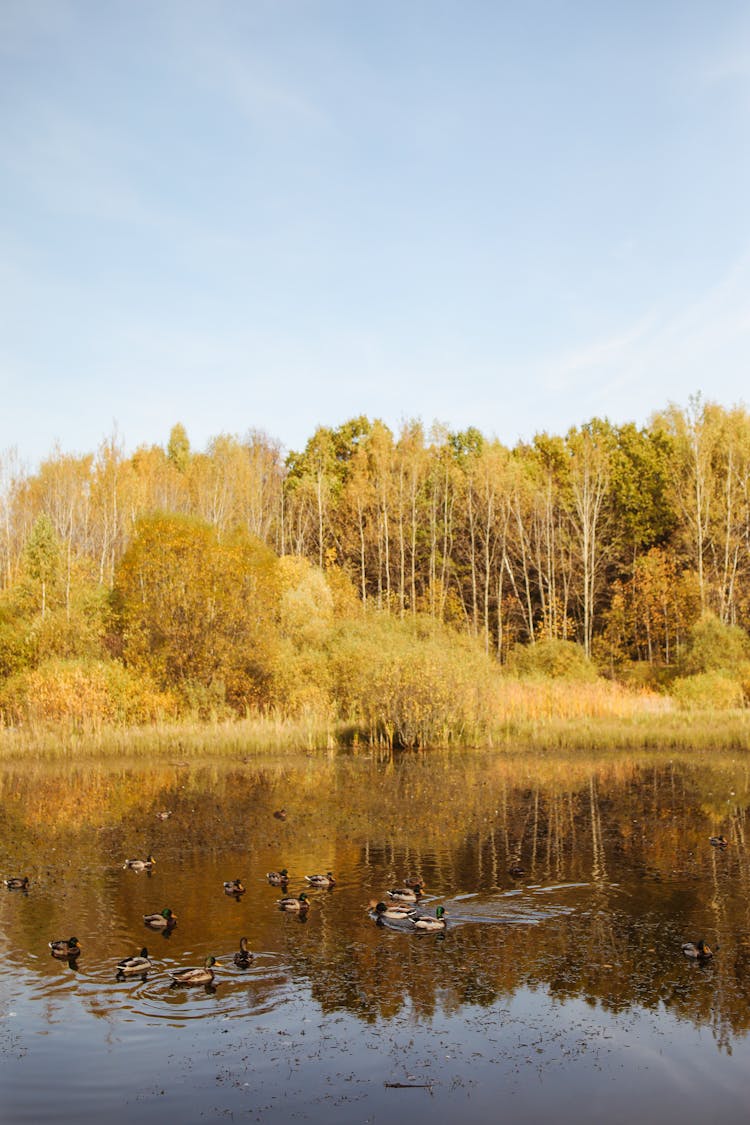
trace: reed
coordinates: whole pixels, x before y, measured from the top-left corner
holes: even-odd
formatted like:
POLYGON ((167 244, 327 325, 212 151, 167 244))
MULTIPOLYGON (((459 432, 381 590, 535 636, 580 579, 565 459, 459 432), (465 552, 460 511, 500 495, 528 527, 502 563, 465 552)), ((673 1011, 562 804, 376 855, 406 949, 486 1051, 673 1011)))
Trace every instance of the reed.
MULTIPOLYGON (((522 693, 513 695, 514 706, 497 713, 490 724, 444 730, 443 738, 432 743, 431 747, 492 748, 501 753, 523 749, 556 751, 695 750, 737 751, 750 748, 750 712, 744 708, 731 711, 688 713, 679 710, 651 707, 649 699, 629 708, 608 695, 588 697, 584 692, 567 699, 550 690, 533 699, 522 693)), ((366 731, 312 717, 297 720, 273 715, 213 723, 186 721, 127 728, 106 726, 85 730, 59 725, 0 729, 0 761, 47 759, 116 759, 190 761, 218 758, 246 758, 257 754, 301 752, 318 755, 372 744, 366 731)))
POLYGON ((666 751, 740 751, 750 749, 750 714, 745 708, 732 711, 704 712, 692 714, 676 711, 617 717, 546 718, 543 722, 525 719, 511 720, 493 734, 492 741, 493 746, 520 749, 591 752, 655 750, 666 751))
POLYGON ((114 758, 192 760, 214 757, 246 757, 250 755, 283 751, 326 752, 336 746, 336 732, 328 723, 312 718, 290 720, 279 716, 269 715, 213 723, 190 720, 131 727, 101 725, 85 728, 69 725, 28 725, 21 728, 0 728, 0 761, 30 757, 47 759, 114 758))

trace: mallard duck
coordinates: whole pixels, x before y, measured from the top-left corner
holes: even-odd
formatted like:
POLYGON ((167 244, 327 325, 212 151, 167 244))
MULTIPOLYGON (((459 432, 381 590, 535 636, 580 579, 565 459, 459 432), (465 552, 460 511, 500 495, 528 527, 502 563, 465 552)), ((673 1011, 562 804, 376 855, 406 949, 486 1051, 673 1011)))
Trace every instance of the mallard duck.
POLYGON ((273 814, 274 818, 283 821, 287 818, 287 812, 285 808, 280 808, 282 809, 275 810, 273 814))
POLYGON ((713 957, 713 952, 705 941, 702 939, 696 942, 687 942, 682 945, 682 951, 684 955, 690 958, 701 960, 706 960, 713 957))
POLYGON ((379 919, 383 918, 391 920, 400 921, 406 920, 409 915, 412 911, 412 906, 407 903, 400 903, 396 902, 387 904, 384 902, 378 902, 371 900, 369 907, 370 913, 375 915, 379 919))
POLYGON ((509 867, 508 872, 509 876, 513 878, 522 878, 526 874, 525 869, 520 863, 515 863, 509 867))
POLYGON ((157 913, 143 916, 144 924, 150 928, 159 930, 172 929, 177 923, 177 918, 168 907, 157 913))
POLYGON ((25 876, 23 877, 11 877, 5 880, 4 881, 6 887, 10 890, 21 890, 25 891, 28 890, 29 884, 29 878, 25 876))
POLYGON ((213 969, 217 959, 213 956, 209 956, 205 960, 203 967, 179 970, 174 970, 169 973, 175 985, 204 985, 212 983, 215 975, 213 969))
POLYGON ((326 875, 320 874, 308 875, 304 876, 306 880, 311 886, 321 888, 326 888, 334 886, 336 881, 331 871, 328 871, 326 875))
POLYGON ((399 901, 414 903, 422 896, 424 884, 420 881, 416 881, 402 887, 389 890, 387 894, 389 898, 399 901))
POLYGON ((710 844, 715 847, 722 849, 728 847, 729 842, 723 834, 718 836, 711 836, 709 839, 710 844))
POLYGON ((270 885, 275 886, 286 886, 288 882, 288 872, 285 867, 278 872, 267 872, 267 879, 270 885))
POLYGON ((50 941, 48 944, 53 957, 63 960, 71 960, 77 958, 81 952, 81 947, 77 937, 72 937, 66 941, 62 940, 50 941))
POLYGON ((438 906, 434 917, 426 915, 420 915, 413 912, 407 915, 409 921, 414 928, 420 931, 437 931, 446 929, 445 911, 442 906, 438 906))
POLYGON ((172 810, 163 810, 156 813, 156 818, 159 820, 164 821, 168 819, 172 816, 172 810))
POLYGON ((225 894, 237 897, 245 893, 246 889, 240 879, 234 879, 236 880, 226 881, 223 884, 223 889, 225 894))
POLYGON ((152 868, 156 862, 153 855, 149 854, 148 858, 143 860, 135 858, 131 859, 127 859, 123 865, 123 869, 129 869, 137 871, 141 871, 152 868))
POLYGON ((117 964, 117 976, 121 977, 133 975, 144 975, 152 968, 152 964, 149 958, 147 948, 143 947, 139 955, 120 960, 117 964))
POLYGON ((307 894, 303 891, 296 897, 289 896, 276 901, 281 910, 291 912, 306 912, 310 905, 307 894))
POLYGON ((253 960, 253 955, 248 948, 248 941, 247 937, 242 937, 240 941, 240 950, 234 954, 234 964, 241 968, 248 968, 253 960))

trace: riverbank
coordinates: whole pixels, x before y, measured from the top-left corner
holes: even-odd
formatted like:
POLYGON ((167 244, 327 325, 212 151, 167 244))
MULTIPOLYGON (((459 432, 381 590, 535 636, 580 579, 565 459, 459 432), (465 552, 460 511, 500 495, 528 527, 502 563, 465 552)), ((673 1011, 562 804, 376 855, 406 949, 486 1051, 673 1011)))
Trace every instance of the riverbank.
MULTIPOLYGON (((270 753, 301 752, 316 756, 332 752, 393 754, 386 740, 368 739, 365 733, 351 725, 314 719, 293 721, 269 716, 216 722, 178 721, 133 727, 102 726, 85 728, 56 725, 0 729, 0 761, 34 758, 44 760, 118 758, 174 760, 245 757, 270 753)), ((488 729, 483 741, 467 739, 465 731, 448 732, 449 738, 421 750, 480 747, 505 751, 542 750, 554 751, 699 750, 735 751, 750 748, 750 709, 692 712, 633 708, 630 713, 565 715, 508 715, 488 729)))

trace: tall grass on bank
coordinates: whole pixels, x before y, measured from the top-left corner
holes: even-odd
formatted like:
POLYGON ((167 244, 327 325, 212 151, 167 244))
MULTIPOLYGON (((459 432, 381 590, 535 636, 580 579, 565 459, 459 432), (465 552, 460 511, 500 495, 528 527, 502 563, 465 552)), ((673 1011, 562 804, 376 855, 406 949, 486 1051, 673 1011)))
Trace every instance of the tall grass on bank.
MULTIPOLYGON (((443 747, 493 749, 501 753, 529 750, 605 752, 632 750, 693 750, 738 751, 750 749, 750 711, 744 708, 731 711, 690 713, 655 705, 651 697, 631 696, 608 689, 576 692, 555 684, 506 684, 505 709, 498 712, 491 727, 482 732, 454 732, 450 742, 428 744, 424 749, 443 747)), ((325 754, 340 750, 393 752, 387 744, 369 741, 367 732, 346 724, 335 724, 323 718, 287 719, 276 715, 213 723, 183 721, 128 728, 102 726, 92 729, 42 725, 0 730, 0 761, 26 759, 119 759, 189 761, 216 758, 243 758, 265 754, 325 754)))
POLYGON ((551 718, 544 722, 518 721, 508 724, 503 734, 493 741, 493 745, 515 750, 575 751, 590 752, 655 750, 667 752, 676 751, 711 751, 736 752, 750 749, 750 713, 745 709, 716 712, 706 711, 691 715, 675 711, 660 714, 634 715, 628 718, 591 717, 578 720, 551 718))
POLYGON ((271 716, 260 716, 213 723, 186 720, 128 728, 102 725, 85 728, 68 725, 49 726, 41 724, 9 729, 0 729, 0 760, 28 757, 73 759, 83 757, 190 760, 214 757, 242 757, 255 754, 293 752, 322 753, 335 749, 338 734, 327 721, 314 718, 294 720, 271 716))

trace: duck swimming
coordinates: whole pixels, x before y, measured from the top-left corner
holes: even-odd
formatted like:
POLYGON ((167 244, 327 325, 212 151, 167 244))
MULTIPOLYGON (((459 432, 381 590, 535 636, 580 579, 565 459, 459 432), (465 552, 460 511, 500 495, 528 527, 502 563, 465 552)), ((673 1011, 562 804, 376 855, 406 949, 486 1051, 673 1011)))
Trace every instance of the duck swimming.
POLYGON ((426 932, 438 931, 446 929, 445 911, 442 906, 438 906, 434 917, 426 915, 421 915, 411 912, 407 917, 413 928, 419 931, 426 932))
POLYGON ((213 956, 208 956, 205 961, 203 967, 169 971, 173 981, 173 986, 180 985, 207 985, 212 983, 215 975, 213 969, 217 959, 213 956))
POLYGON ((129 869, 137 871, 142 871, 152 868, 156 862, 154 856, 150 854, 145 860, 135 858, 127 859, 123 865, 123 869, 129 869))
POLYGON ((713 952, 705 941, 702 939, 696 942, 687 942, 682 945, 682 951, 684 955, 690 958, 700 960, 706 960, 713 957, 713 952))
POLYGON ((122 978, 126 976, 137 975, 145 975, 152 967, 152 963, 149 958, 147 948, 143 947, 139 955, 123 959, 117 963, 117 977, 122 978))
POLYGON ((409 883, 402 887, 392 889, 387 892, 388 897, 397 901, 416 903, 423 893, 423 882, 419 881, 409 883))
POLYGON ((27 891, 29 886, 29 878, 26 876, 22 877, 12 877, 5 880, 4 881, 6 888, 10 890, 20 890, 27 891))
POLYGON ((253 960, 253 955, 248 948, 248 941, 247 937, 242 937, 240 941, 240 950, 234 954, 233 960, 235 965, 243 969, 248 968, 253 960))
POLYGON ((723 849, 727 847, 729 842, 723 834, 718 836, 713 836, 709 837, 709 841, 712 846, 723 849))
POLYGON ((143 916, 144 924, 150 928, 160 930, 172 929, 177 923, 177 918, 168 907, 160 912, 143 916))
POLYGON ((236 880, 226 881, 223 884, 223 889, 225 894, 237 897, 245 893, 246 889, 240 879, 234 879, 236 880))
POLYGON ((326 888, 334 886, 336 881, 331 871, 328 871, 326 875, 320 874, 308 875, 304 876, 306 880, 311 886, 321 888, 326 888))
POLYGON ((413 911, 413 907, 411 904, 394 902, 388 904, 371 900, 369 907, 370 913, 375 915, 377 920, 384 919, 396 921, 405 921, 413 911))
POLYGON ((273 886, 286 886, 288 882, 288 872, 286 868, 284 868, 277 872, 268 872, 267 877, 268 883, 273 886))
POLYGON ((290 896, 277 900, 277 904, 282 911, 304 913, 308 910, 310 905, 307 894, 303 891, 296 897, 290 896))
POLYGON ((49 941, 48 945, 51 951, 52 956, 58 959, 65 960, 71 960, 77 958, 81 952, 81 947, 77 937, 72 937, 66 941, 64 940, 49 941))

